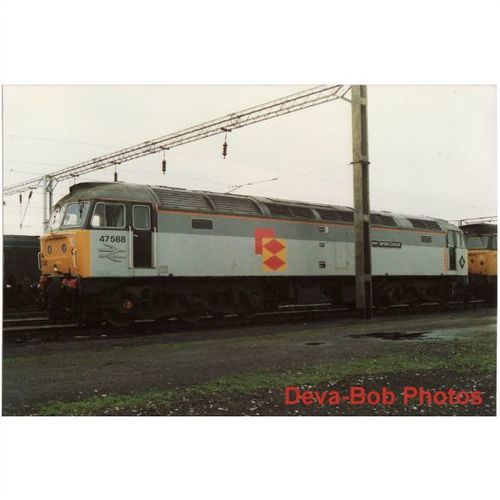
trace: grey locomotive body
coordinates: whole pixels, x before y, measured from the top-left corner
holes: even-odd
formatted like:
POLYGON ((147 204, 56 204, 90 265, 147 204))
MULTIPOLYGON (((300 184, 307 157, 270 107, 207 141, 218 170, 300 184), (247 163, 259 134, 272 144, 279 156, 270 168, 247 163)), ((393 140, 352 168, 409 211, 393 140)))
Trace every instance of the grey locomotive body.
MULTIPOLYGON (((52 301, 52 310, 59 303, 65 304, 65 309, 86 321, 97 318, 121 325, 136 318, 178 316, 194 319, 207 312, 216 316, 228 313, 249 314, 287 304, 326 301, 341 304, 352 304, 354 296, 354 261, 353 212, 350 208, 244 196, 119 183, 83 183, 73 187, 68 195, 58 202, 49 231, 42 239, 41 258, 46 290, 50 289, 58 298, 52 301), (72 251, 66 255, 58 251, 49 254, 48 246, 54 246, 69 245, 72 251), (72 301, 61 298, 68 291, 72 301)), ((454 297, 467 279, 467 255, 462 231, 443 220, 374 212, 371 216, 372 264, 375 302, 380 305, 429 299, 444 301, 454 297)))

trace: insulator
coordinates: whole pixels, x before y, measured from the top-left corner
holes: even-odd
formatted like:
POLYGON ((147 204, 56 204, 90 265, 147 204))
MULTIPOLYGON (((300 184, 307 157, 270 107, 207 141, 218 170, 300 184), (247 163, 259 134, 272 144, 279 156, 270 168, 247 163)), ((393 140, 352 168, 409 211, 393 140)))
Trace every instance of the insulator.
POLYGON ((19 201, 21 205, 22 203, 22 194, 19 194, 19 201))
POLYGON ((223 158, 225 159, 227 155, 227 152, 228 146, 227 142, 224 142, 223 147, 223 152, 222 150, 223 158))
POLYGON ((164 176, 166 172, 166 161, 164 158, 162 161, 162 172, 164 176))
POLYGON ((114 182, 117 182, 118 180, 118 175, 116 170, 114 173, 114 182))

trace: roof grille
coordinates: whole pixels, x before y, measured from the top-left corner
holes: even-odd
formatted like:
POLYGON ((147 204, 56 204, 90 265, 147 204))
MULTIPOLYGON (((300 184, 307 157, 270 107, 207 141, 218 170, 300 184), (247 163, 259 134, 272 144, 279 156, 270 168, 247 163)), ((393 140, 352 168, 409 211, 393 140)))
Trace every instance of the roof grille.
POLYGON ((210 194, 209 198, 214 205, 217 212, 225 212, 258 215, 262 215, 256 204, 250 198, 244 198, 210 194))
POLYGON ((322 220, 334 221, 339 222, 353 223, 354 219, 353 212, 348 211, 344 211, 324 209, 320 209, 316 209, 320 216, 322 220))
POLYGON ((320 216, 322 220, 335 221, 339 221, 341 220, 339 216, 337 211, 324 209, 316 209, 320 216))
POLYGON ((181 209, 199 211, 207 211, 212 212, 213 210, 206 196, 201 193, 189 191, 180 191, 165 189, 151 188, 158 198, 160 207, 162 209, 181 209))
POLYGON ((441 229, 438 223, 432 220, 416 219, 409 218, 408 220, 410 221, 414 228, 421 229, 437 230, 441 230, 441 229))
POLYGON ((293 216, 295 217, 309 219, 314 219, 316 218, 314 214, 310 208, 293 206, 289 206, 290 210, 293 216))
POLYGON ((288 217, 292 217, 292 214, 289 206, 278 204, 272 203, 274 204, 266 203, 265 205, 269 210, 271 214, 271 215, 275 216, 288 217))
POLYGON ((338 213, 341 221, 344 222, 353 223, 354 221, 354 212, 343 211, 339 211, 338 213))
POLYGON ((382 225, 396 227, 397 225, 395 221, 392 217, 386 215, 378 214, 371 214, 370 217, 370 223, 374 225, 382 225))

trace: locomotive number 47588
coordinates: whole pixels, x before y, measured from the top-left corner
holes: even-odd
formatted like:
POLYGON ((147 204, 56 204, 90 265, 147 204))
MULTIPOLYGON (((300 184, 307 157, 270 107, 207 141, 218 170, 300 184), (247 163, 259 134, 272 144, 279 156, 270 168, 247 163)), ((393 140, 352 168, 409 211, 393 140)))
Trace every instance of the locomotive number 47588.
POLYGON ((109 242, 113 243, 115 242, 117 243, 122 242, 122 243, 126 242, 126 236, 105 235, 104 235, 102 235, 99 239, 99 241, 104 242, 109 242))

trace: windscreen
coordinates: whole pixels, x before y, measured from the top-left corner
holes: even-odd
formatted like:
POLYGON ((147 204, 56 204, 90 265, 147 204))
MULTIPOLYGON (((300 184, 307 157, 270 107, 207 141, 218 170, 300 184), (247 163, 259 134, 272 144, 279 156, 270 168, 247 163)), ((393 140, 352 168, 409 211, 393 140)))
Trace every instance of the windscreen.
POLYGON ((64 212, 65 206, 61 207, 62 206, 56 206, 52 212, 49 223, 48 228, 49 231, 54 231, 59 229, 61 224, 63 212, 64 212))
POLYGON ((89 202, 79 202, 68 204, 65 212, 62 224, 63 227, 81 227, 85 221, 89 206, 89 202))
POLYGON ((474 236, 470 235, 472 236, 466 236, 466 245, 468 249, 473 250, 488 249, 488 243, 489 237, 485 235, 483 236, 474 236))

